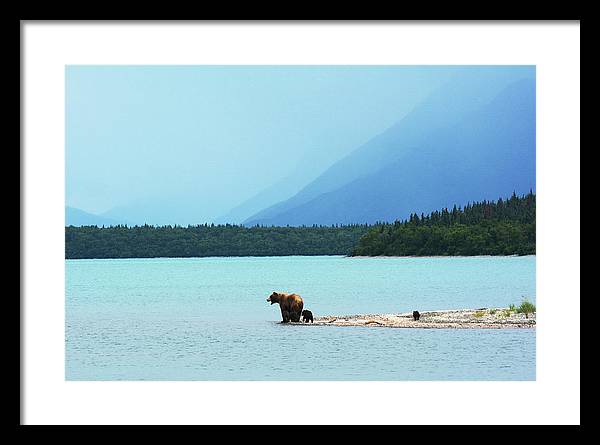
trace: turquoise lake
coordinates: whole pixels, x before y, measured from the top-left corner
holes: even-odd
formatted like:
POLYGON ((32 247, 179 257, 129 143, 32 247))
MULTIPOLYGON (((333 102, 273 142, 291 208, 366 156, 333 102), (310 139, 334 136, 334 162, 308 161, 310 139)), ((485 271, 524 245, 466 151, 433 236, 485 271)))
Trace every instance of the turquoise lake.
POLYGON ((512 303, 518 305, 524 297, 535 303, 535 256, 515 257, 355 258, 335 256, 313 257, 255 257, 223 258, 66 260, 65 376, 67 380, 536 380, 536 329, 406 329, 369 327, 297 326, 280 324, 279 306, 267 304, 266 299, 273 290, 298 293, 315 316, 400 312, 489 307, 505 307, 512 303))

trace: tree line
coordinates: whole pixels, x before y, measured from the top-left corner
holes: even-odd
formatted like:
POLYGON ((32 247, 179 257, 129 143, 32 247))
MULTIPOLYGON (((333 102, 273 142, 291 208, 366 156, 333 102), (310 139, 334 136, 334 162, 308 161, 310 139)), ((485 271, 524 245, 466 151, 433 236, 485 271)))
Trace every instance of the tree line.
POLYGON ((339 255, 347 255, 370 226, 364 224, 300 227, 276 227, 204 224, 193 226, 134 226, 120 225, 108 227, 86 226, 79 227, 69 226, 65 228, 65 255, 67 259, 94 258, 133 258, 178 257, 239 256, 339 255))
POLYGON ((79 227, 69 226, 65 228, 65 258, 70 259, 93 258, 142 258, 165 257, 333 255, 368 256, 507 255, 522 255, 535 254, 536 231, 535 218, 535 193, 520 196, 514 195, 504 200, 469 203, 462 208, 455 206, 450 210, 446 208, 426 215, 411 214, 406 220, 389 223, 337 225, 327 226, 318 225, 295 227, 224 225, 207 224, 191 226, 134 226, 120 225, 108 227, 86 226, 79 227))
POLYGON ((376 225, 363 235, 351 253, 350 256, 417 256, 450 255, 523 255, 536 254, 535 194, 531 192, 520 197, 515 194, 504 200, 469 203, 463 208, 455 206, 450 211, 446 208, 426 215, 411 214, 408 219, 389 224, 385 223, 376 225))

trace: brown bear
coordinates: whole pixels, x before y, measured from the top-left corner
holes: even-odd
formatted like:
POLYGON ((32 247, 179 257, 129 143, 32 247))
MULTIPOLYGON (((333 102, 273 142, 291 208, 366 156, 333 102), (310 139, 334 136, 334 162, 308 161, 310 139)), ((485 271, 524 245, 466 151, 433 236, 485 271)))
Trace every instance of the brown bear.
POLYGON ((283 323, 291 322, 299 322, 303 307, 303 301, 300 295, 281 292, 273 292, 266 301, 272 304, 277 303, 280 305, 283 323))
POLYGON ((303 310, 302 313, 302 318, 303 322, 307 323, 309 322, 313 323, 314 321, 312 312, 308 310, 303 310))

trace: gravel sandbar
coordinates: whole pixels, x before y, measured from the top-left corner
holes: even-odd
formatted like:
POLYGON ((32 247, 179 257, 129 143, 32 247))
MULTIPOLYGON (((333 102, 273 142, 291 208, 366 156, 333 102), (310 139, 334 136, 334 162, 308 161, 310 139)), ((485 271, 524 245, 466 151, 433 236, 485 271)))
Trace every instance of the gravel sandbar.
POLYGON ((365 314, 336 316, 332 315, 328 316, 314 317, 314 323, 289 323, 294 325, 317 326, 357 326, 380 327, 409 328, 456 328, 479 329, 484 328, 494 329, 535 328, 536 322, 536 313, 527 314, 517 313, 506 308, 480 308, 476 309, 444 310, 438 311, 420 311, 420 318, 417 322, 413 318, 412 313, 384 314, 365 314))

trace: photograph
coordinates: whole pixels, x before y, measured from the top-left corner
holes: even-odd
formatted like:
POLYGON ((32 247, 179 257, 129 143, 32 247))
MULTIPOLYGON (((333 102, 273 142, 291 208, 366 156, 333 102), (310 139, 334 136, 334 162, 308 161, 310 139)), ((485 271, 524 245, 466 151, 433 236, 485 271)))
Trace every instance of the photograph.
POLYGON ((65 64, 64 75, 64 381, 536 381, 536 64, 65 64))

